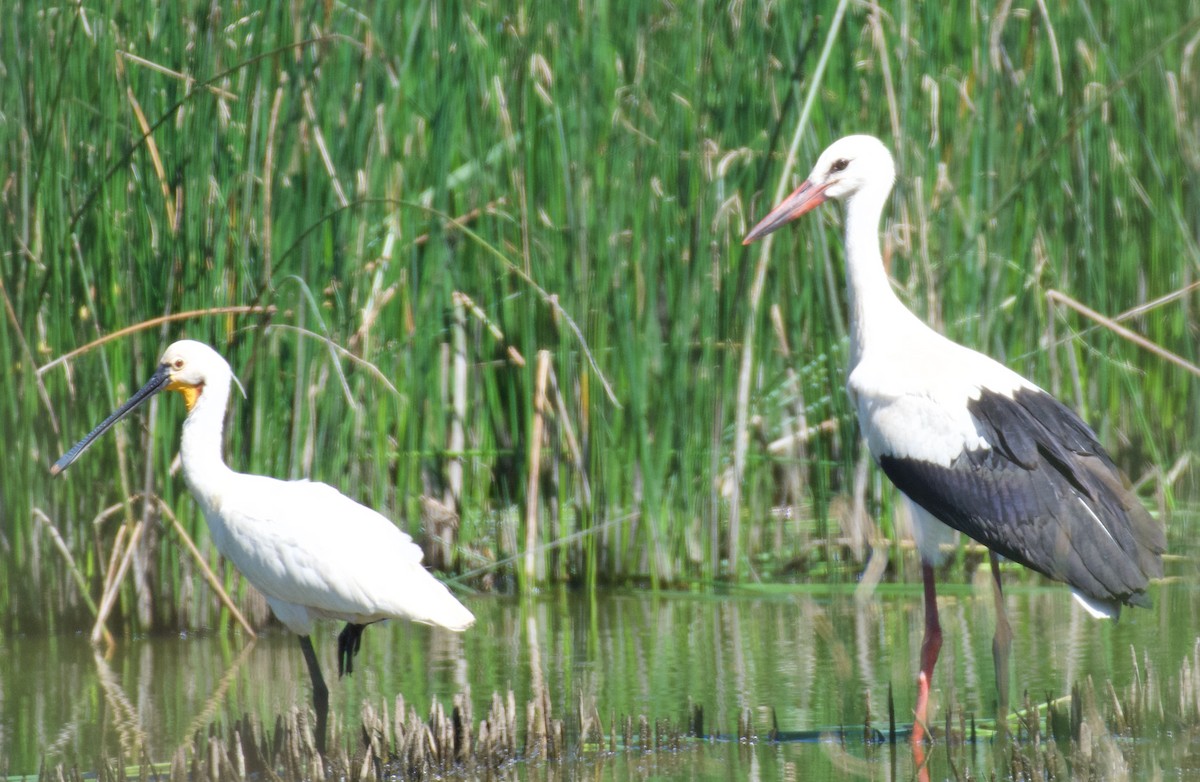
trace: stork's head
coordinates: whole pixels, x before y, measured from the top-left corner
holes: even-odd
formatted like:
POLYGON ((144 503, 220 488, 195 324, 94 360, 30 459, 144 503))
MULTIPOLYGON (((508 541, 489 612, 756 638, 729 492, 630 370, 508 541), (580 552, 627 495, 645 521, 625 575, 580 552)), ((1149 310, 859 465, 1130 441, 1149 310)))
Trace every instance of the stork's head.
POLYGON ((882 190, 884 196, 890 191, 895 179, 895 168, 891 154, 879 139, 868 135, 851 135, 840 139, 829 146, 821 155, 809 176, 802 185, 777 206, 749 232, 743 243, 748 244, 770 233, 829 199, 846 200, 865 190, 882 190))

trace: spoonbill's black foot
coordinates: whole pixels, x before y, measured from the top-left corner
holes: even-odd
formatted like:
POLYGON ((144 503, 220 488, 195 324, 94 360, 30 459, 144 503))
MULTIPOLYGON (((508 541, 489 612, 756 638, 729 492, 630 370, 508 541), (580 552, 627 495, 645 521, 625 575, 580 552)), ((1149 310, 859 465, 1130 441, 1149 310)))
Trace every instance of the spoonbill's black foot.
POLYGON ((366 625, 362 624, 347 623, 338 637, 338 654, 339 678, 353 672, 353 658, 359 652, 361 644, 361 637, 366 625))

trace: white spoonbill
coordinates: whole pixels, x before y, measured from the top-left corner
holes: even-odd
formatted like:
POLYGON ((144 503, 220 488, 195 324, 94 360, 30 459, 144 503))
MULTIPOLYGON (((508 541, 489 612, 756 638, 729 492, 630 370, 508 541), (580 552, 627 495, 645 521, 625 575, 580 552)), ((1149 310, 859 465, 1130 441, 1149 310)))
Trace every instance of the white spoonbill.
POLYGON ((315 619, 331 619, 347 622, 338 639, 339 676, 350 672, 365 625, 386 619, 404 619, 463 632, 474 622, 473 614, 421 565, 422 551, 386 517, 352 500, 327 484, 305 480, 289 481, 232 471, 222 459, 222 429, 233 375, 228 364, 211 346, 185 339, 168 347, 155 373, 145 385, 53 465, 52 474, 63 472, 98 437, 154 394, 164 389, 181 393, 189 413, 182 427, 181 457, 185 481, 204 514, 217 549, 264 595, 273 612, 298 637, 312 681, 318 751, 324 754, 329 695, 310 638, 315 619))
POLYGON ((911 504, 916 542, 921 556, 926 616, 913 738, 919 744, 924 734, 929 687, 941 644, 933 569, 943 558, 941 547, 953 527, 990 549, 998 625, 993 645, 1001 710, 1007 706, 1007 655, 1012 636, 1003 608, 997 554, 1068 584, 1084 607, 1095 616, 1116 617, 1122 605, 1148 606, 1147 581, 1162 575, 1163 527, 1148 514, 1091 430, 1076 414, 1033 383, 988 357, 949 340, 922 323, 895 295, 883 265, 878 238, 879 221, 896 176, 889 150, 875 137, 854 134, 836 141, 823 152, 807 180, 751 230, 743 242, 748 244, 830 199, 845 203, 845 259, 852 349, 847 387, 871 455, 911 504))

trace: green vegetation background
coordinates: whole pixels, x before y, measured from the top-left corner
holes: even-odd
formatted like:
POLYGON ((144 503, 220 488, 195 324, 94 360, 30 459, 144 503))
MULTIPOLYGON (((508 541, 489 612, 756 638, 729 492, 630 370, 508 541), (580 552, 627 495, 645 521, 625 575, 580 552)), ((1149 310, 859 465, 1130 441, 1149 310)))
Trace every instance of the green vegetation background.
POLYGON ((182 336, 208 341, 229 358, 247 393, 232 400, 228 457, 237 470, 325 481, 396 518, 427 545, 435 565, 477 588, 521 582, 697 584, 723 578, 853 579, 872 542, 893 531, 892 492, 865 463, 842 385, 846 350, 837 209, 831 207, 777 236, 752 333, 748 289, 762 249, 741 247, 740 237, 766 211, 783 176, 794 185, 827 142, 852 131, 878 134, 895 150, 900 174, 884 237, 894 281, 914 309, 951 336, 1000 358, 1081 409, 1151 504, 1165 509, 1192 486, 1186 458, 1197 446, 1195 377, 1059 303, 1054 290, 1109 316, 1144 308, 1122 324, 1189 361, 1197 360, 1194 321, 1200 170, 1199 6, 1046 2, 850 4, 819 83, 813 79, 837 3, 448 2, 259 4, 226 2, 11 4, 0 40, 0 235, 3 239, 0 416, 5 438, 0 510, 0 612, 9 630, 82 626, 135 529, 139 533, 114 614, 118 625, 142 630, 223 622, 170 518, 173 514, 215 564, 202 521, 173 466, 183 405, 168 398, 106 439, 59 480, 46 467, 147 377, 164 345, 182 336), (753 334, 744 479, 733 494, 739 375, 748 332, 753 334), (806 93, 816 95, 792 176, 783 163, 806 93), (140 329, 51 365, 71 350, 139 324, 140 329))

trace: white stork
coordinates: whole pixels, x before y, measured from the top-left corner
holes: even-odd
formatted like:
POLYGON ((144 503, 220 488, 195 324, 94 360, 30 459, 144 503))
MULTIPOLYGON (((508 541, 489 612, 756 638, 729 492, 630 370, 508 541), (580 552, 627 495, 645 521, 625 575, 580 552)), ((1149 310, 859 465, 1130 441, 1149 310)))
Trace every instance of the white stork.
POLYGON ((913 741, 920 744, 924 734, 929 687, 941 644, 933 569, 943 560, 942 546, 956 529, 989 547, 997 608, 997 628, 993 646, 1002 711, 1007 705, 1007 653, 1012 636, 1003 609, 997 554, 1068 584, 1079 601, 1093 616, 1116 618, 1122 605, 1148 606, 1147 581, 1162 575, 1163 527, 1149 515, 1086 423, 1050 394, 993 359, 951 341, 924 324, 896 297, 884 269, 878 238, 880 217, 895 180, 895 166, 887 148, 875 137, 855 134, 836 141, 823 152, 807 180, 748 233, 746 245, 828 200, 845 202, 845 258, 852 351, 847 386, 871 455, 910 503, 923 574, 926 614, 913 741))

